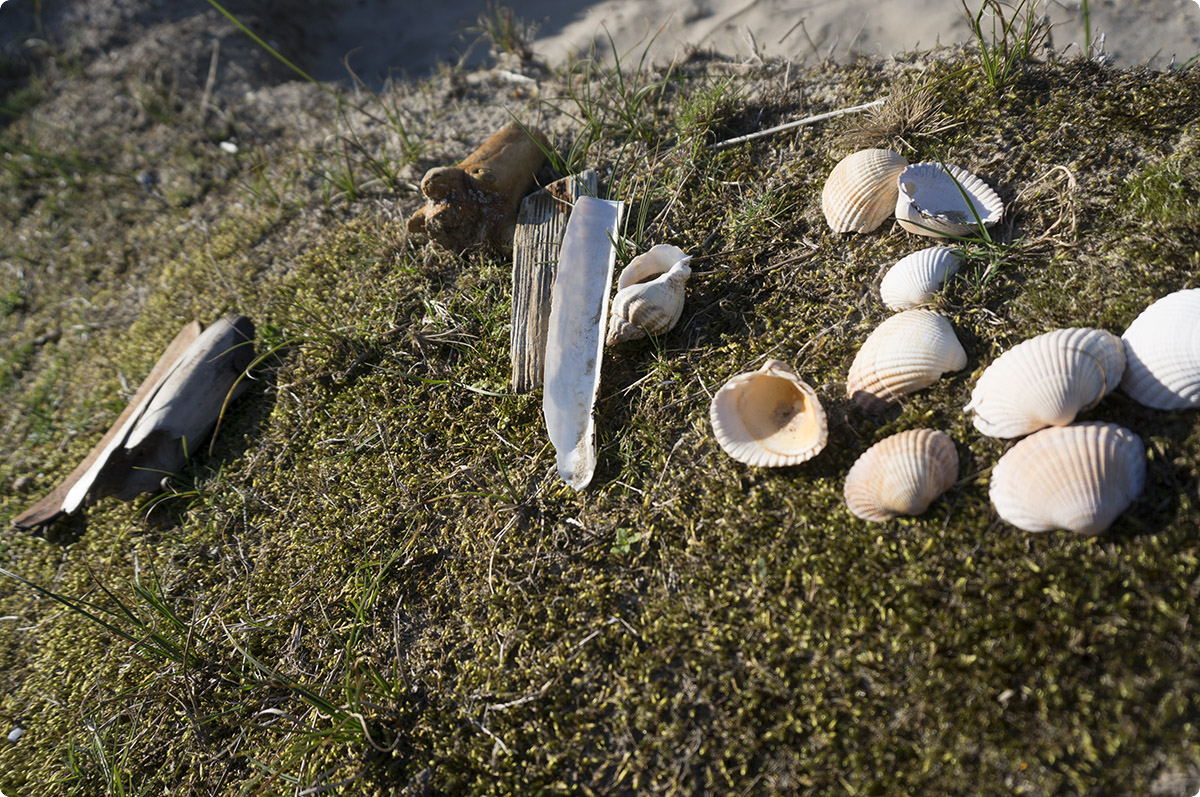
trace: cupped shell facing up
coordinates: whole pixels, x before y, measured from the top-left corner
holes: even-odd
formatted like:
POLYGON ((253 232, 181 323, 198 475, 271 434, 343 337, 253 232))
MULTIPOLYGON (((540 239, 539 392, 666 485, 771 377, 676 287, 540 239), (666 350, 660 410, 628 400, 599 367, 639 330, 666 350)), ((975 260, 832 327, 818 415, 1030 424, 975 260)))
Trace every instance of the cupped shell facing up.
POLYGON ((1137 317, 1122 336, 1127 360, 1127 366, 1121 386, 1122 391, 1141 404, 1156 409, 1168 410, 1200 408, 1200 288, 1172 293, 1154 302, 1137 317))
POLYGON ((822 210, 833 232, 869 232, 880 226, 894 211, 897 199, 897 177, 909 163, 898 153, 884 149, 866 149, 852 154, 842 159, 831 172, 822 190, 822 210))
POLYGON ((932 302, 934 296, 948 278, 957 272, 962 259, 953 247, 936 246, 919 250, 901 259, 886 273, 880 285, 880 293, 885 306, 893 310, 904 310, 913 309, 932 302))
POLYGON ((959 461, 953 440, 945 433, 930 429, 915 429, 900 432, 877 443, 861 455, 847 474, 843 491, 847 505, 854 515, 868 521, 883 522, 900 515, 920 515, 957 480, 959 461))
POLYGON ((866 340, 853 361, 847 378, 847 395, 866 410, 878 413, 903 396, 927 387, 937 381, 943 373, 960 370, 966 365, 967 357, 948 319, 933 311, 917 309, 901 312, 885 320, 866 340))
POLYGON ((827 439, 827 424, 824 410, 813 388, 800 379, 789 366, 777 360, 768 360, 761 369, 732 377, 714 396, 710 409, 711 422, 718 444, 734 459, 751 466, 775 467, 799 464, 817 455, 825 446, 827 439))
POLYGON ((898 177, 898 196, 895 211, 897 220, 905 230, 919 235, 937 237, 970 235, 978 230, 976 216, 983 225, 990 226, 999 221, 1003 214, 1003 203, 999 196, 980 178, 956 166, 949 165, 944 168, 938 163, 927 162, 909 165, 898 177))
POLYGON ((1116 424, 1096 422, 1044 429, 1020 441, 1001 457, 991 473, 990 498, 1001 518, 1022 530, 1036 532, 1064 529, 1088 535, 1101 534, 1127 508, 1143 489, 1146 469, 1145 447, 1137 435, 1116 424))
POLYGON ((1072 422, 1078 413, 1094 406, 1120 383, 1126 367, 1125 351, 1119 338, 1104 330, 1085 328, 1065 328, 1051 331, 1027 340, 1010 349, 990 364, 980 377, 964 410, 974 413, 973 424, 982 434, 998 438, 1011 438, 1025 435, 1047 426, 1064 426, 1072 422))
POLYGON ((612 301, 606 344, 611 345, 669 331, 678 321, 682 313, 686 283, 692 272, 688 264, 690 258, 674 247, 659 245, 642 257, 659 252, 654 260, 639 262, 640 258, 635 259, 622 273, 618 281, 618 291, 612 301), (663 270, 657 270, 663 261, 672 257, 677 258, 663 270), (627 280, 625 274, 635 270, 627 280))

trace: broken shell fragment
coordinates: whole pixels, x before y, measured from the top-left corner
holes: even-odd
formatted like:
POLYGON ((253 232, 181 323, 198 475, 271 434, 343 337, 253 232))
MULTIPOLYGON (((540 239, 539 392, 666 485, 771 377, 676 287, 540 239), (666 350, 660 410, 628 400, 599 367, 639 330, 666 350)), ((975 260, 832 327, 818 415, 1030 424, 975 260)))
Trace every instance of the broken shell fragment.
MULTIPOLYGON (((682 313, 685 285, 692 272, 688 264, 689 258, 674 247, 665 247, 681 255, 667 270, 644 282, 630 282, 622 286, 613 299, 606 344, 611 345, 667 332, 677 323, 682 313)), ((636 260, 622 274, 618 284, 625 282, 624 277, 635 264, 636 260)), ((649 268, 641 268, 646 277, 655 273, 649 268)))
POLYGON ((958 270, 961 258, 953 247, 936 246, 919 250, 901 259, 887 272, 880 284, 880 293, 885 306, 893 310, 903 310, 912 309, 932 302, 934 296, 946 280, 958 270))
POLYGON ((822 190, 822 210, 833 232, 871 232, 893 213, 897 199, 897 177, 909 163, 900 155, 887 149, 868 149, 851 154, 840 161, 831 172, 822 190))
POLYGON ((714 396, 710 409, 711 422, 718 444, 734 459, 751 466, 776 467, 802 463, 817 455, 826 446, 827 428, 824 410, 813 388, 799 378, 789 366, 777 360, 768 360, 759 371, 744 373, 731 378, 714 396))
POLYGON ((1159 299, 1144 310, 1130 325, 1122 337, 1128 363, 1121 386, 1122 391, 1144 406, 1163 410, 1192 409, 1200 407, 1200 288, 1175 292, 1159 299))
POLYGON ((939 163, 928 162, 910 165, 901 172, 898 178, 898 196, 895 212, 897 220, 904 229, 915 234, 932 237, 963 236, 978 232, 977 220, 985 226, 991 226, 1000 220, 1004 210, 1002 200, 982 179, 956 166, 949 165, 944 169, 939 163))
POLYGON ((903 396, 927 387, 937 381, 944 372, 961 370, 966 365, 967 357, 948 319, 933 311, 917 309, 901 312, 885 320, 866 340, 853 361, 847 378, 847 395, 866 410, 878 413, 903 396))
POLYGON ((883 522, 900 515, 919 515, 957 480, 959 461, 953 440, 946 433, 930 429, 915 429, 900 432, 877 443, 862 454, 848 472, 844 487, 844 495, 848 507, 855 516, 868 521, 883 522))
POLYGON ((1092 422, 1044 429, 1020 441, 1001 457, 991 473, 990 497, 1000 517, 1010 524, 1029 532, 1063 529, 1094 536, 1106 530, 1141 492, 1144 485, 1146 464, 1144 444, 1137 435, 1116 424, 1092 422))
POLYGON ((1078 413, 1093 407, 1119 384, 1126 367, 1125 353, 1120 339, 1105 330, 1082 328, 1065 328, 1051 331, 1027 340, 1008 350, 988 366, 980 377, 964 410, 976 414, 972 422, 980 432, 991 437, 1010 438, 1022 436, 1047 426, 1064 426, 1072 422, 1078 413))

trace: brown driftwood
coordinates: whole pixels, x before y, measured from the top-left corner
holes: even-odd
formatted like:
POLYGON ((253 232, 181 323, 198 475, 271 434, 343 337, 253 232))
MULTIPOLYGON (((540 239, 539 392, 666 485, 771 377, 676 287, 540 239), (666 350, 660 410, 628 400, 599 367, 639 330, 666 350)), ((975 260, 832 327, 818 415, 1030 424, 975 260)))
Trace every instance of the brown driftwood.
POLYGON ((227 397, 236 397, 244 385, 229 393, 253 358, 254 325, 243 316, 232 315, 220 320, 202 334, 199 322, 189 323, 173 340, 112 427, 72 473, 47 496, 12 521, 21 529, 42 525, 113 494, 127 501, 142 493, 158 489, 165 476, 177 472, 215 425, 227 397))
POLYGON ((525 128, 515 122, 509 124, 493 135, 479 148, 456 166, 435 168, 427 171, 420 188, 429 201, 406 222, 410 233, 427 233, 433 241, 448 249, 459 251, 481 245, 506 252, 511 246, 519 201, 532 185, 549 145, 544 135, 532 128, 525 128))
POLYGON ((525 393, 542 384, 547 326, 549 318, 551 294, 562 240, 573 205, 580 196, 595 196, 597 180, 595 171, 589 169, 577 175, 565 177, 530 195, 522 201, 513 242, 512 320, 510 338, 510 354, 512 369, 512 384, 515 392, 525 393))

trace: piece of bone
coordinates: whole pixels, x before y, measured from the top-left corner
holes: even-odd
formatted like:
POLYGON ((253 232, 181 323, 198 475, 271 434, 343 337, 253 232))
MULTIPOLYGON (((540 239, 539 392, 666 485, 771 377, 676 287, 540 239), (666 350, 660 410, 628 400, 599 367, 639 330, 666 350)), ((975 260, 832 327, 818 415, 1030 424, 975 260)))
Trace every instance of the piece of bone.
POLYGON ((411 216, 406 226, 410 233, 425 233, 438 244, 455 252, 481 245, 504 251, 511 248, 519 201, 532 185, 550 144, 541 132, 512 122, 493 135, 479 148, 456 166, 435 168, 428 171, 420 183, 428 203, 411 216))

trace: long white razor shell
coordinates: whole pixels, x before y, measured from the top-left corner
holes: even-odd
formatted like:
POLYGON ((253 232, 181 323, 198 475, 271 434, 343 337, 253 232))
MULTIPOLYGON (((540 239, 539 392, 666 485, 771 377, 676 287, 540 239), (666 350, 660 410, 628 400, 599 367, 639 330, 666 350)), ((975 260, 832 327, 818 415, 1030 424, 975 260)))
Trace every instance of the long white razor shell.
POLYGON ((546 346, 543 409, 550 439, 556 450, 558 474, 575 490, 581 490, 591 482, 596 466, 595 434, 593 408, 599 384, 609 297, 616 256, 615 241, 624 203, 587 197, 577 199, 565 232, 552 294, 546 346))

